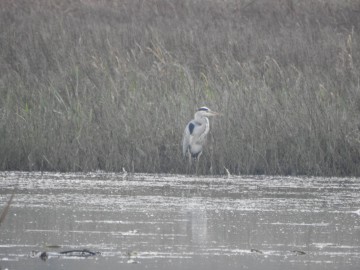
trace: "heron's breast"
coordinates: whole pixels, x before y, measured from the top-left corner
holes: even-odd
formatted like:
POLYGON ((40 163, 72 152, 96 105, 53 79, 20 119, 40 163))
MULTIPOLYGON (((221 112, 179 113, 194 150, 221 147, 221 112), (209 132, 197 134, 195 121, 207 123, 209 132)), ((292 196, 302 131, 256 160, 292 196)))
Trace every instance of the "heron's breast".
POLYGON ((191 144, 189 148, 191 154, 193 155, 197 154, 202 151, 202 145, 200 144, 198 144, 194 143, 196 144, 191 144))

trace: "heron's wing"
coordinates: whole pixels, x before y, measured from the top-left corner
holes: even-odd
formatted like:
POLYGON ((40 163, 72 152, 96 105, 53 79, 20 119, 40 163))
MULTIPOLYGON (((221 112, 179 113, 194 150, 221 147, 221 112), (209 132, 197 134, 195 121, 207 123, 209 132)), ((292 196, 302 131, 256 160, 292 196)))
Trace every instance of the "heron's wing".
POLYGON ((183 140, 183 155, 186 156, 188 149, 189 151, 189 146, 193 143, 194 137, 194 133, 197 127, 196 121, 192 120, 187 125, 184 131, 183 140))
POLYGON ((199 124, 195 125, 194 130, 193 128, 192 136, 194 137, 193 142, 197 144, 204 144, 207 135, 209 131, 209 124, 208 119, 206 122, 200 125, 199 124))

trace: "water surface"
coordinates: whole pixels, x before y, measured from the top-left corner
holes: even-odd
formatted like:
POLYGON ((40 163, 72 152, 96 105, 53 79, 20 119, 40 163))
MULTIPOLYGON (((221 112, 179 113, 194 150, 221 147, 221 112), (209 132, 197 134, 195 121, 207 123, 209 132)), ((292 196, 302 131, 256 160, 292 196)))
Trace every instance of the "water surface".
POLYGON ((250 177, 191 177, 178 175, 120 174, 98 172, 83 174, 0 172, 0 210, 4 208, 12 193, 16 193, 5 220, 0 227, 0 269, 100 269, 187 269, 360 269, 360 179, 350 178, 268 177, 264 176, 250 177), (72 256, 57 256, 60 251, 85 249, 101 253, 87 258, 72 256), (44 261, 39 258, 39 252, 49 253, 48 259, 44 261))

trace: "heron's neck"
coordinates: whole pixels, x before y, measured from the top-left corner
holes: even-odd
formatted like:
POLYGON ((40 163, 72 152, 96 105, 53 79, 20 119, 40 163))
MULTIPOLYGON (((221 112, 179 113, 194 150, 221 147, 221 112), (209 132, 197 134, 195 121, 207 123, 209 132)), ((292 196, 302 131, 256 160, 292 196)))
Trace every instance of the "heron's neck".
POLYGON ((195 113, 194 118, 194 120, 200 124, 204 124, 209 122, 208 118, 204 116, 202 116, 198 114, 195 113))

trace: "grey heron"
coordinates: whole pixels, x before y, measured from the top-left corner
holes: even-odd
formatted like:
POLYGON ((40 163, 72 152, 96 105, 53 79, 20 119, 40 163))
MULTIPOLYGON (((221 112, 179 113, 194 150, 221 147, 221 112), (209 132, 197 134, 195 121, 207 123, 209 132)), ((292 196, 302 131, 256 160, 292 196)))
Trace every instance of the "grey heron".
POLYGON ((189 122, 186 127, 184 131, 183 140, 182 142, 183 146, 182 150, 185 157, 188 155, 191 164, 191 158, 198 160, 202 152, 203 147, 206 141, 206 138, 210 130, 209 119, 206 117, 219 115, 219 113, 212 111, 206 107, 200 107, 194 115, 194 119, 189 122))

